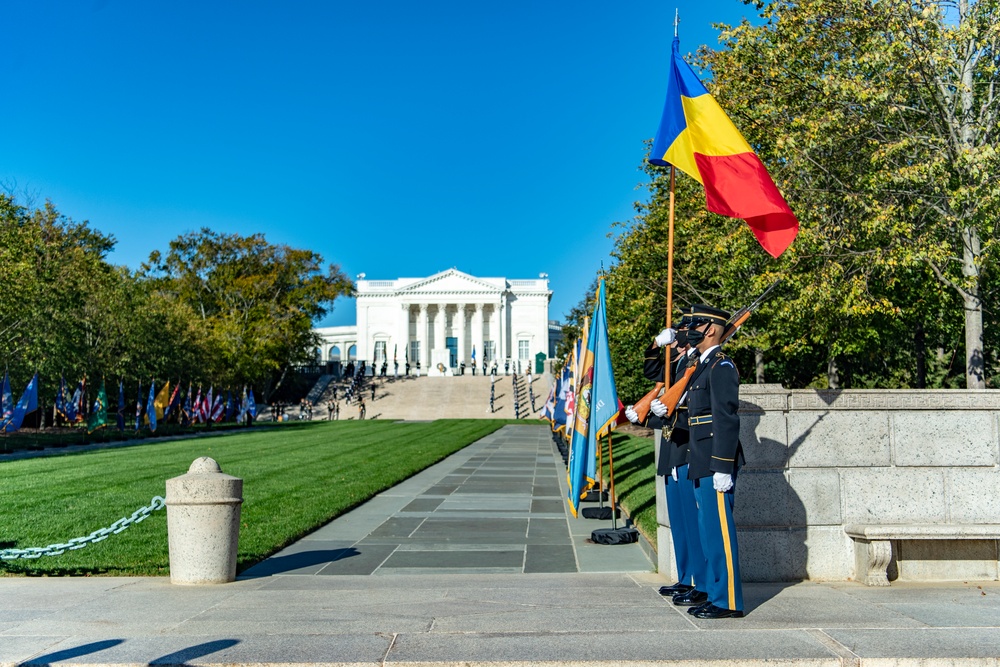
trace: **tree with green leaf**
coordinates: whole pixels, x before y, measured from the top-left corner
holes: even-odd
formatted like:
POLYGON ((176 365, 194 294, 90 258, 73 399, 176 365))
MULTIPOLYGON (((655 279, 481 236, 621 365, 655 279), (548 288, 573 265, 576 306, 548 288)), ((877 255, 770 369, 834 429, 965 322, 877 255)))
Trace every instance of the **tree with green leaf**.
MULTIPOLYGON (((963 376, 971 388, 985 383, 982 314, 996 322, 996 315, 982 310, 983 294, 995 293, 997 186, 987 175, 996 172, 996 31, 1000 22, 996 2, 958 3, 946 11, 937 3, 802 0, 759 3, 764 23, 723 27, 723 49, 701 49, 695 62, 704 70, 707 85, 760 156, 801 221, 799 238, 779 260, 771 260, 757 246, 743 223, 705 213, 701 188, 680 174, 677 180, 675 296, 679 304, 699 301, 735 310, 777 277, 783 278, 779 296, 764 306, 728 347, 744 369, 755 368, 758 381, 780 381, 789 386, 949 386, 963 376)), ((668 184, 666 170, 648 166, 650 199, 618 237, 609 286, 609 328, 649 335, 663 323, 662 303, 665 293, 668 184), (620 317, 611 306, 617 290, 622 300, 620 317)))
POLYGON ((267 242, 262 234, 245 235, 219 233, 203 228, 200 232, 183 235, 171 241, 165 254, 153 252, 143 270, 144 276, 153 281, 157 293, 169 301, 193 313, 196 327, 202 331, 210 354, 204 369, 204 380, 228 386, 251 384, 260 387, 266 400, 281 384, 295 366, 314 362, 313 353, 319 341, 313 330, 313 322, 326 314, 338 297, 351 294, 354 286, 335 264, 324 268, 322 257, 315 252, 267 242))

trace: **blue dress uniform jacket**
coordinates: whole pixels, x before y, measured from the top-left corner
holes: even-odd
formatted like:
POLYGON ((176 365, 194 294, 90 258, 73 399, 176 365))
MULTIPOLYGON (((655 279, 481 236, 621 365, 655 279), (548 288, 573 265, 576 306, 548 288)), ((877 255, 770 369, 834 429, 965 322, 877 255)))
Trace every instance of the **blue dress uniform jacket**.
POLYGON ((732 360, 723 353, 720 348, 715 348, 693 374, 687 390, 688 426, 690 435, 689 446, 689 475, 692 480, 710 476, 716 472, 734 474, 743 462, 743 451, 739 440, 740 420, 738 415, 739 401, 739 374, 732 360))

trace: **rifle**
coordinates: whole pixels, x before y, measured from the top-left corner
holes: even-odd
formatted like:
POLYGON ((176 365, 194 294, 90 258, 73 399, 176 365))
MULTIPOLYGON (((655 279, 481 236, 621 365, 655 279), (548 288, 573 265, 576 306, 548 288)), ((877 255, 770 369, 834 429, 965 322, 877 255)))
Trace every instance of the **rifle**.
MULTIPOLYGON (((657 382, 653 389, 639 400, 633 407, 639 418, 639 423, 644 423, 648 417, 651 401, 658 398, 667 407, 668 415, 672 415, 676 409, 677 405, 687 389, 687 385, 696 367, 695 365, 689 365, 683 376, 679 378, 660 396, 661 392, 665 386, 663 382, 657 382)), ((773 283, 756 299, 752 303, 733 314, 727 323, 722 336, 723 343, 733 336, 739 329, 760 306, 782 280, 778 279, 773 283)), ((669 351, 666 359, 669 364, 669 351)))

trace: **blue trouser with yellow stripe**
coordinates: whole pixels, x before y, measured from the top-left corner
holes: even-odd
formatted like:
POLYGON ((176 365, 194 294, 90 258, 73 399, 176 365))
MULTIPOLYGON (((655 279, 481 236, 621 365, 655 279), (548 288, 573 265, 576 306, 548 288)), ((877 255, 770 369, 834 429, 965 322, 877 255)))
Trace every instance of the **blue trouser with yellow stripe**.
POLYGON ((733 610, 743 610, 743 600, 736 529, 733 516, 735 486, 725 493, 715 492, 712 477, 708 476, 694 481, 694 491, 698 506, 698 522, 702 546, 706 560, 706 572, 705 589, 709 602, 718 607, 733 610))
POLYGON ((697 507, 693 483, 687 476, 688 465, 677 467, 678 478, 676 482, 670 474, 666 476, 665 493, 679 583, 693 586, 699 590, 704 590, 703 584, 706 580, 706 563, 699 533, 697 507))

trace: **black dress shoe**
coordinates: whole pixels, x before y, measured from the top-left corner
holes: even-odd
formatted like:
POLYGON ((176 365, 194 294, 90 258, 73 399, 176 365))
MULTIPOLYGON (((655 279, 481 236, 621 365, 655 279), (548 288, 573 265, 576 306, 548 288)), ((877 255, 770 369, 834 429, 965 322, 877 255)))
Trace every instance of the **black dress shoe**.
POLYGON ((707 593, 692 589, 686 593, 675 595, 672 599, 673 604, 679 606, 690 606, 699 605, 707 601, 708 597, 707 593))
POLYGON ((706 607, 711 605, 710 601, 707 600, 696 606, 692 606, 687 609, 687 613, 693 615, 697 612, 706 607))
POLYGON ((680 594, 686 593, 693 589, 693 587, 679 582, 669 586, 661 586, 658 593, 663 596, 674 596, 680 594))
POLYGON ((743 618, 744 614, 742 610, 731 610, 718 607, 712 604, 709 604, 698 609, 693 615, 698 618, 703 619, 743 618))

